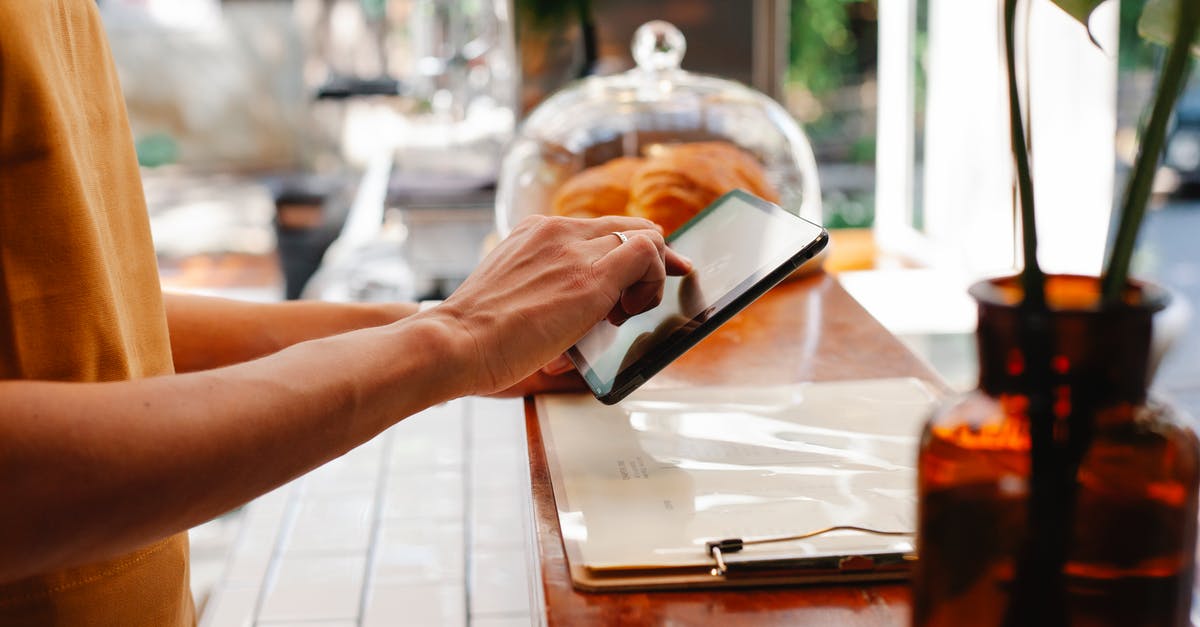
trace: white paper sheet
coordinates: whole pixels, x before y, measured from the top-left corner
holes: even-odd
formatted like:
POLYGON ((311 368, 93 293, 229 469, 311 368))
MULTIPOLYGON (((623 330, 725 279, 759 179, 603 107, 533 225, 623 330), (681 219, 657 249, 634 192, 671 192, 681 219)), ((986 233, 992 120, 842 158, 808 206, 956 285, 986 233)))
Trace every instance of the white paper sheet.
MULTIPOLYGON (((855 525, 883 531, 915 531, 915 459, 919 432, 937 397, 932 387, 913 378, 760 387, 641 391, 616 406, 604 406, 588 395, 539 396, 539 415, 569 560, 594 571, 650 569, 711 565, 705 542, 733 537, 747 539, 797 535, 838 525, 855 525)), ((913 552, 912 538, 840 531, 797 542, 749 546, 734 559, 777 554, 822 556, 913 552)))

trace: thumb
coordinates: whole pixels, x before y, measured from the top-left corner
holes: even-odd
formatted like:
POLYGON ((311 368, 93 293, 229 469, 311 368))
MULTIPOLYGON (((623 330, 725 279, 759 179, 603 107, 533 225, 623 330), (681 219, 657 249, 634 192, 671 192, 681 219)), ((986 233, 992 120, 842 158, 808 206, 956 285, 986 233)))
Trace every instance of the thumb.
POLYGON ((565 355, 560 355, 546 365, 542 367, 542 372, 548 375, 558 375, 569 371, 573 366, 573 365, 569 358, 565 355))

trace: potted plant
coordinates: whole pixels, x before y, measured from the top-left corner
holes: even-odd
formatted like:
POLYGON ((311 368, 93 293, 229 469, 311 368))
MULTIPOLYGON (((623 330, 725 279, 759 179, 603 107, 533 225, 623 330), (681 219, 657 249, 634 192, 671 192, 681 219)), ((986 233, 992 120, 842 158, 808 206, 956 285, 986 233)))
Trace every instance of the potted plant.
MULTIPOLYGON (((1195 0, 1148 0, 1142 20, 1142 32, 1169 45, 1138 155, 1121 203, 1116 241, 1101 277, 1045 275, 1038 264, 1036 222, 1028 140, 1015 72, 1017 0, 1003 0, 1011 136, 1025 265, 1020 275, 978 283, 970 288, 979 305, 980 388, 939 411, 926 426, 918 459, 919 561, 914 581, 914 625, 1064 625, 1069 624, 1188 625, 1195 557, 1198 492, 1200 488, 1200 442, 1170 408, 1147 398, 1151 319, 1166 303, 1165 293, 1154 286, 1128 279, 1130 262, 1173 109, 1187 79, 1200 22, 1200 3, 1195 0)), ((1101 0, 1051 0, 1085 24, 1101 0)))

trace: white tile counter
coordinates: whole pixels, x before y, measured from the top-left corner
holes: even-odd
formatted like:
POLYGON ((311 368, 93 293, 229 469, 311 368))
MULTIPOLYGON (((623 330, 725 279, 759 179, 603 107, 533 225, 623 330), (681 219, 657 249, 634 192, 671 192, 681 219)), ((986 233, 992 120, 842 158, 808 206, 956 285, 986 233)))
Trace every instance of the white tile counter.
POLYGON ((401 422, 362 447, 245 506, 234 549, 201 615, 200 627, 373 627, 391 625, 511 627, 530 624, 529 518, 530 498, 524 428, 524 410, 521 400, 465 399, 436 407, 401 422))

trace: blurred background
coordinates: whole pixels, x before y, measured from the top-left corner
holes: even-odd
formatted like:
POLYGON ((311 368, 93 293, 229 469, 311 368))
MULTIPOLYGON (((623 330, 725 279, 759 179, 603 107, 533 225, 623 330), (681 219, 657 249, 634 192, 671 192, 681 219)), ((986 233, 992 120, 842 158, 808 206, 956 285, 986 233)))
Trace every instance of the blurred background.
MULTIPOLYGON (((522 117, 552 92, 578 78, 630 69, 630 36, 647 19, 666 19, 679 27, 691 43, 683 67, 744 82, 782 102, 809 135, 818 161, 826 225, 836 232, 831 267, 872 312, 963 387, 971 384, 973 307, 961 288, 971 281, 1018 265, 1000 113, 993 10, 945 0, 605 0, 99 0, 124 85, 166 286, 263 299, 317 297, 348 300, 443 298, 472 270, 493 228, 492 203, 498 162, 522 117)), ((1085 32, 1049 6, 1032 12, 1031 50, 1040 172, 1045 265, 1060 271, 1098 271, 1114 197, 1136 148, 1137 130, 1162 50, 1138 39, 1135 24, 1143 2, 1128 0, 1095 18, 1092 27, 1105 49, 1092 47, 1085 32)), ((1200 271, 1187 240, 1200 211, 1200 87, 1193 86, 1180 104, 1157 187, 1159 195, 1139 252, 1139 271, 1190 297, 1200 294, 1200 271)), ((1195 403, 1194 373, 1184 368, 1175 391, 1195 403)), ((1194 351, 1198 342, 1185 324, 1183 345, 1194 351)))
MULTIPOLYGON (((874 3, 836 0, 735 2, 524 0, 514 2, 409 0, 100 0, 127 98, 167 282, 187 288, 210 282, 214 273, 247 297, 299 296, 329 243, 338 235, 371 158, 389 143, 398 146, 390 173, 383 238, 402 240, 405 268, 393 267, 400 297, 443 297, 479 258, 475 245, 491 231, 490 196, 499 157, 519 118, 553 91, 577 78, 631 69, 629 46, 635 28, 651 19, 668 19, 692 41, 684 68, 731 78, 752 85, 785 103, 810 133, 821 166, 829 226, 860 229, 872 225, 876 98, 877 15, 874 3)), ((378 276, 363 278, 358 297, 368 296, 378 276)))
MULTIPOLYGON (((152 216, 164 283, 171 287, 221 291, 249 298, 419 299, 444 297, 472 270, 493 227, 492 197, 500 156, 523 116, 555 90, 581 77, 625 71, 633 66, 628 44, 636 27, 653 18, 677 24, 690 43, 684 69, 737 79, 781 101, 809 135, 818 162, 826 223, 837 241, 831 267, 868 308, 963 387, 971 383, 973 307, 960 288, 979 277, 1018 265, 1003 136, 994 123, 1000 113, 993 10, 942 0, 604 0, 99 0, 124 87, 152 216), (917 305, 901 305, 914 290, 929 295, 917 305), (357 200, 359 220, 346 222, 357 200)), ((1091 26, 1107 49, 1091 47, 1084 32, 1051 7, 1031 15, 1034 110, 1046 118, 1036 146, 1042 171, 1044 264, 1061 271, 1097 271, 1110 225, 1109 209, 1137 146, 1137 130, 1163 50, 1137 37, 1138 0, 1126 0, 1098 17, 1091 26)), ((1192 86, 1180 104, 1158 184, 1158 201, 1143 238, 1138 268, 1187 296, 1200 295, 1200 269, 1187 242, 1200 207, 1200 86, 1192 86)), ((1199 403, 1200 392, 1186 386, 1178 392, 1199 403)), ((1184 345, 1196 350, 1195 334, 1185 334, 1184 345)))

